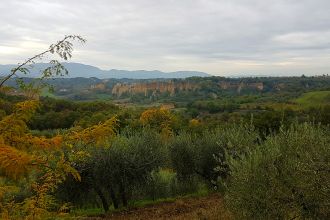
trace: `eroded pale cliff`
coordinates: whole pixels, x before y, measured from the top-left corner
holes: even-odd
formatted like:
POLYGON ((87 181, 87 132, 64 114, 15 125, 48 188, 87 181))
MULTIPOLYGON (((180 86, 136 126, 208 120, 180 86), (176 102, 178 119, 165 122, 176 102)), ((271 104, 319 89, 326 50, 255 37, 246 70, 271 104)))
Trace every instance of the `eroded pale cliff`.
MULTIPOLYGON (((199 83, 186 81, 162 81, 164 82, 158 81, 151 82, 131 83, 117 83, 112 89, 112 94, 118 97, 122 96, 124 94, 143 94, 147 96, 151 94, 154 95, 158 93, 160 94, 167 92, 173 95, 177 92, 182 91, 190 91, 195 90, 200 88, 199 83)), ((254 82, 250 83, 244 82, 232 82, 222 81, 217 85, 223 90, 234 90, 240 93, 242 89, 254 89, 260 91, 264 90, 264 84, 260 82, 254 82)))
POLYGON ((126 93, 127 94, 144 94, 146 97, 150 92, 153 94, 158 92, 159 93, 163 93, 168 92, 172 95, 174 95, 176 91, 183 91, 194 90, 200 87, 196 84, 195 84, 188 82, 176 82, 170 81, 166 82, 162 82, 154 81, 156 82, 134 83, 128 84, 122 83, 118 83, 114 86, 112 90, 112 94, 119 97, 120 96, 126 93))

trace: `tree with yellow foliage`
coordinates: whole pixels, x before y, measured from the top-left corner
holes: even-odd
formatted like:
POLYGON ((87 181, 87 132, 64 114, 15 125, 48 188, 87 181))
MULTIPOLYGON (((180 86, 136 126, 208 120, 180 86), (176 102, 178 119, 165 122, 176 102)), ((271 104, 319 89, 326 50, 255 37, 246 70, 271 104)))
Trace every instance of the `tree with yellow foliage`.
MULTIPOLYGON (((29 99, 25 101, 17 103, 13 112, 0 120, 0 219, 43 219, 47 216, 51 215, 50 209, 55 210, 56 206, 59 211, 66 209, 58 206, 51 194, 56 188, 58 184, 64 181, 67 175, 72 175, 75 179, 80 180, 80 174, 73 168, 72 163, 76 160, 86 156, 85 152, 77 151, 75 144, 99 144, 116 134, 115 130, 117 121, 115 117, 92 127, 83 129, 79 128, 73 128, 66 133, 61 135, 59 134, 51 138, 33 135, 26 125, 40 105, 39 101, 34 99, 29 99), (17 198, 17 195, 23 192, 28 192, 23 201, 17 198)), ((28 73, 27 65, 33 64, 35 60, 41 58, 48 53, 56 54, 65 60, 71 57, 73 49, 71 41, 77 39, 82 42, 86 41, 79 36, 71 35, 54 44, 52 44, 49 49, 31 58, 14 68, 11 73, 0 80, 0 91, 5 88, 4 83, 11 78, 17 75, 18 72, 28 73)), ((63 66, 57 61, 54 60, 50 62, 51 66, 43 71, 39 79, 47 78, 67 72, 63 66)), ((23 87, 36 91, 32 83, 27 87, 20 79, 18 83, 23 87)))
POLYGON ((155 108, 149 109, 143 112, 140 117, 140 122, 141 122, 143 126, 149 126, 156 129, 157 130, 163 135, 161 136, 167 137, 172 136, 173 132, 173 128, 172 128, 174 120, 174 117, 169 110, 163 107, 159 108, 155 108))

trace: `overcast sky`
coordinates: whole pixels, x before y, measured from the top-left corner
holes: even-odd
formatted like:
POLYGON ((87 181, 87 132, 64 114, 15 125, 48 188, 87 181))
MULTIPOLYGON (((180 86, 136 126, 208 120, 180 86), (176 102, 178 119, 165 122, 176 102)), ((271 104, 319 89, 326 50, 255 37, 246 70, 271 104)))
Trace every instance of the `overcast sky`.
POLYGON ((156 69, 164 71, 193 70, 207 72, 212 74, 229 76, 246 74, 251 75, 261 74, 272 75, 330 74, 330 0, 0 0, 0 64, 17 63, 30 56, 45 49, 52 43, 69 34, 80 34, 88 40, 85 45, 77 44, 72 62, 79 62, 96 66, 106 70, 111 68, 133 70, 141 69, 152 70, 156 69))

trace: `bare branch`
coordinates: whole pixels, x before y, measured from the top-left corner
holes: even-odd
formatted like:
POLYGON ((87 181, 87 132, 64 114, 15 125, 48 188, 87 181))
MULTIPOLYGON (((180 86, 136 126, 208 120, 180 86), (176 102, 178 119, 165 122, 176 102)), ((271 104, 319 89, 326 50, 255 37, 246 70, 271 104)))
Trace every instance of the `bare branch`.
MULTIPOLYGON (((66 36, 55 44, 50 45, 48 49, 30 58, 29 58, 21 64, 18 64, 18 66, 12 69, 10 74, 9 74, 2 79, 0 83, 0 89, 4 84, 4 83, 15 75, 19 71, 20 71, 26 74, 30 71, 24 66, 34 64, 36 59, 42 59, 45 55, 49 53, 53 54, 55 53, 61 58, 65 60, 67 60, 72 57, 73 45, 71 41, 76 40, 77 40, 82 43, 86 43, 86 40, 80 36, 76 35, 69 35, 67 36, 66 36)), ((48 77, 51 75, 48 70, 47 75, 48 76, 43 76, 43 78, 48 77)), ((56 66, 57 70, 60 69, 64 70, 63 69, 58 67, 60 66, 56 66)), ((52 65, 56 62, 52 61, 52 65)), ((59 63, 58 61, 56 64, 59 63)))

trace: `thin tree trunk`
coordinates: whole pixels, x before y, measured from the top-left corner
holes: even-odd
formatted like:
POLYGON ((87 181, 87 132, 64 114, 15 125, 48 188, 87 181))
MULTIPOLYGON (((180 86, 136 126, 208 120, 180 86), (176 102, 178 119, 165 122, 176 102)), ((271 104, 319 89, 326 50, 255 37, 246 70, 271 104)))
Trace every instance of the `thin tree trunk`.
POLYGON ((122 183, 120 183, 119 189, 120 187, 119 191, 120 190, 121 197, 123 204, 124 207, 127 207, 128 204, 127 199, 126 193, 124 187, 122 183))
POLYGON ((109 211, 109 205, 106 199, 106 198, 102 192, 101 189, 100 189, 96 187, 95 186, 95 190, 98 195, 100 198, 101 199, 104 211, 107 212, 109 211))
POLYGON ((113 203, 115 209, 118 209, 119 208, 119 204, 118 199, 117 199, 114 191, 112 187, 109 187, 110 196, 113 203))

